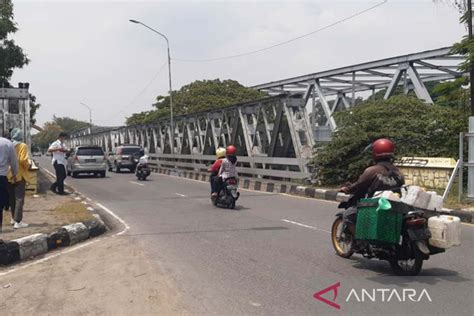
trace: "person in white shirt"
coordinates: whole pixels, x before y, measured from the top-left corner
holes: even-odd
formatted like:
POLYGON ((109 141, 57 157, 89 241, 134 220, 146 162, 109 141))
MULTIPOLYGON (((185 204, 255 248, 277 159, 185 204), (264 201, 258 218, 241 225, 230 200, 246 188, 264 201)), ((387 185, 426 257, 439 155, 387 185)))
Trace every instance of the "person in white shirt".
POLYGON ((52 163, 55 169, 56 175, 56 181, 52 184, 50 189, 54 192, 61 195, 68 195, 64 190, 64 181, 66 177, 66 163, 67 165, 66 154, 67 150, 64 141, 68 136, 65 132, 61 132, 57 140, 51 144, 48 150, 48 153, 52 153, 53 157, 52 158, 52 163))

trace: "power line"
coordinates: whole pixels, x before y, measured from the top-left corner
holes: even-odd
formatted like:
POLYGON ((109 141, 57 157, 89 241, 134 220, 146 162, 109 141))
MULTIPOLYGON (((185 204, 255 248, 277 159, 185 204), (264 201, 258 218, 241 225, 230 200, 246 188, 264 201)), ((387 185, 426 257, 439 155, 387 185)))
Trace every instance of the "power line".
POLYGON ((187 62, 208 62, 229 59, 241 57, 257 53, 271 49, 280 46, 285 45, 303 38, 309 36, 327 29, 351 19, 370 11, 388 2, 388 0, 379 3, 375 5, 363 10, 349 16, 345 18, 332 23, 316 30, 291 39, 286 41, 282 42, 266 47, 256 50, 238 54, 227 56, 214 58, 196 59, 191 59, 171 58, 176 61, 187 62))
MULTIPOLYGON (((150 86, 156 79, 168 62, 166 60, 166 62, 162 64, 154 75, 153 77, 138 94, 134 97, 130 103, 125 106, 119 111, 115 113, 116 114, 111 117, 109 117, 109 120, 114 119, 120 114, 122 113, 128 108, 134 104, 137 100, 150 86)), ((106 120, 99 120, 103 122, 106 120)))

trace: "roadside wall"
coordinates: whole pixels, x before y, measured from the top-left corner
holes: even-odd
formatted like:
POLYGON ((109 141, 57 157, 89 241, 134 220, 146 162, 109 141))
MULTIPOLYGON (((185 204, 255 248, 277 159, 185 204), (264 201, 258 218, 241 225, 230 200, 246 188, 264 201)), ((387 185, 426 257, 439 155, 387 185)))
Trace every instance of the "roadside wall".
POLYGON ((456 164, 455 160, 451 158, 440 158, 418 157, 404 157, 394 163, 398 166, 405 176, 406 185, 415 185, 428 188, 445 189, 456 164))

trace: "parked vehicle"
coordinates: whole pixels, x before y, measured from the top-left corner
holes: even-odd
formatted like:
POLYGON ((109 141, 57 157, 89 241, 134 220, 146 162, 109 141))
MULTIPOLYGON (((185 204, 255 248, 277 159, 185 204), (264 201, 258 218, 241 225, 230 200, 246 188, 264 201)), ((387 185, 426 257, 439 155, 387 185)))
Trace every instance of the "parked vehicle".
POLYGON ((74 177, 81 173, 91 173, 105 177, 107 169, 107 160, 104 152, 101 147, 95 146, 78 146, 72 150, 68 156, 66 170, 67 168, 67 174, 74 177))
MULTIPOLYGON (((428 260, 431 255, 445 252, 444 248, 434 246, 431 237, 431 233, 428 227, 429 212, 400 202, 389 201, 390 208, 380 211, 377 204, 379 199, 362 199, 358 204, 357 222, 355 236, 351 232, 343 218, 343 211, 337 214, 331 230, 331 240, 337 255, 349 259, 355 252, 367 258, 376 258, 389 261, 391 268, 396 275, 406 275, 413 276, 418 274, 421 270, 424 260, 428 260), (358 223, 362 220, 366 223, 358 223)), ((346 202, 339 204, 339 208, 347 208, 346 202)))
POLYGON ((211 197, 212 202, 216 206, 221 206, 226 207, 230 209, 234 209, 237 200, 241 194, 238 192, 237 179, 233 178, 228 178, 223 184, 221 189, 216 197, 211 197))
POLYGON ((108 158, 108 171, 114 171, 119 174, 123 168, 129 169, 131 173, 135 172, 136 164, 134 159, 134 155, 144 149, 137 145, 122 145, 115 148, 108 158))

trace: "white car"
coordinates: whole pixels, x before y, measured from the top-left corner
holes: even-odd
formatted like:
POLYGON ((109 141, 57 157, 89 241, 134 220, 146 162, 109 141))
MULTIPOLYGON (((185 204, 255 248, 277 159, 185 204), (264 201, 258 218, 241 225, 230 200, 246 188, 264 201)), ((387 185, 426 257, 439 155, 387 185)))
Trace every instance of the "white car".
POLYGON ((108 168, 107 159, 102 148, 98 146, 78 146, 71 152, 67 159, 67 174, 74 177, 81 173, 86 173, 98 175, 102 177, 106 177, 106 172, 108 168))

